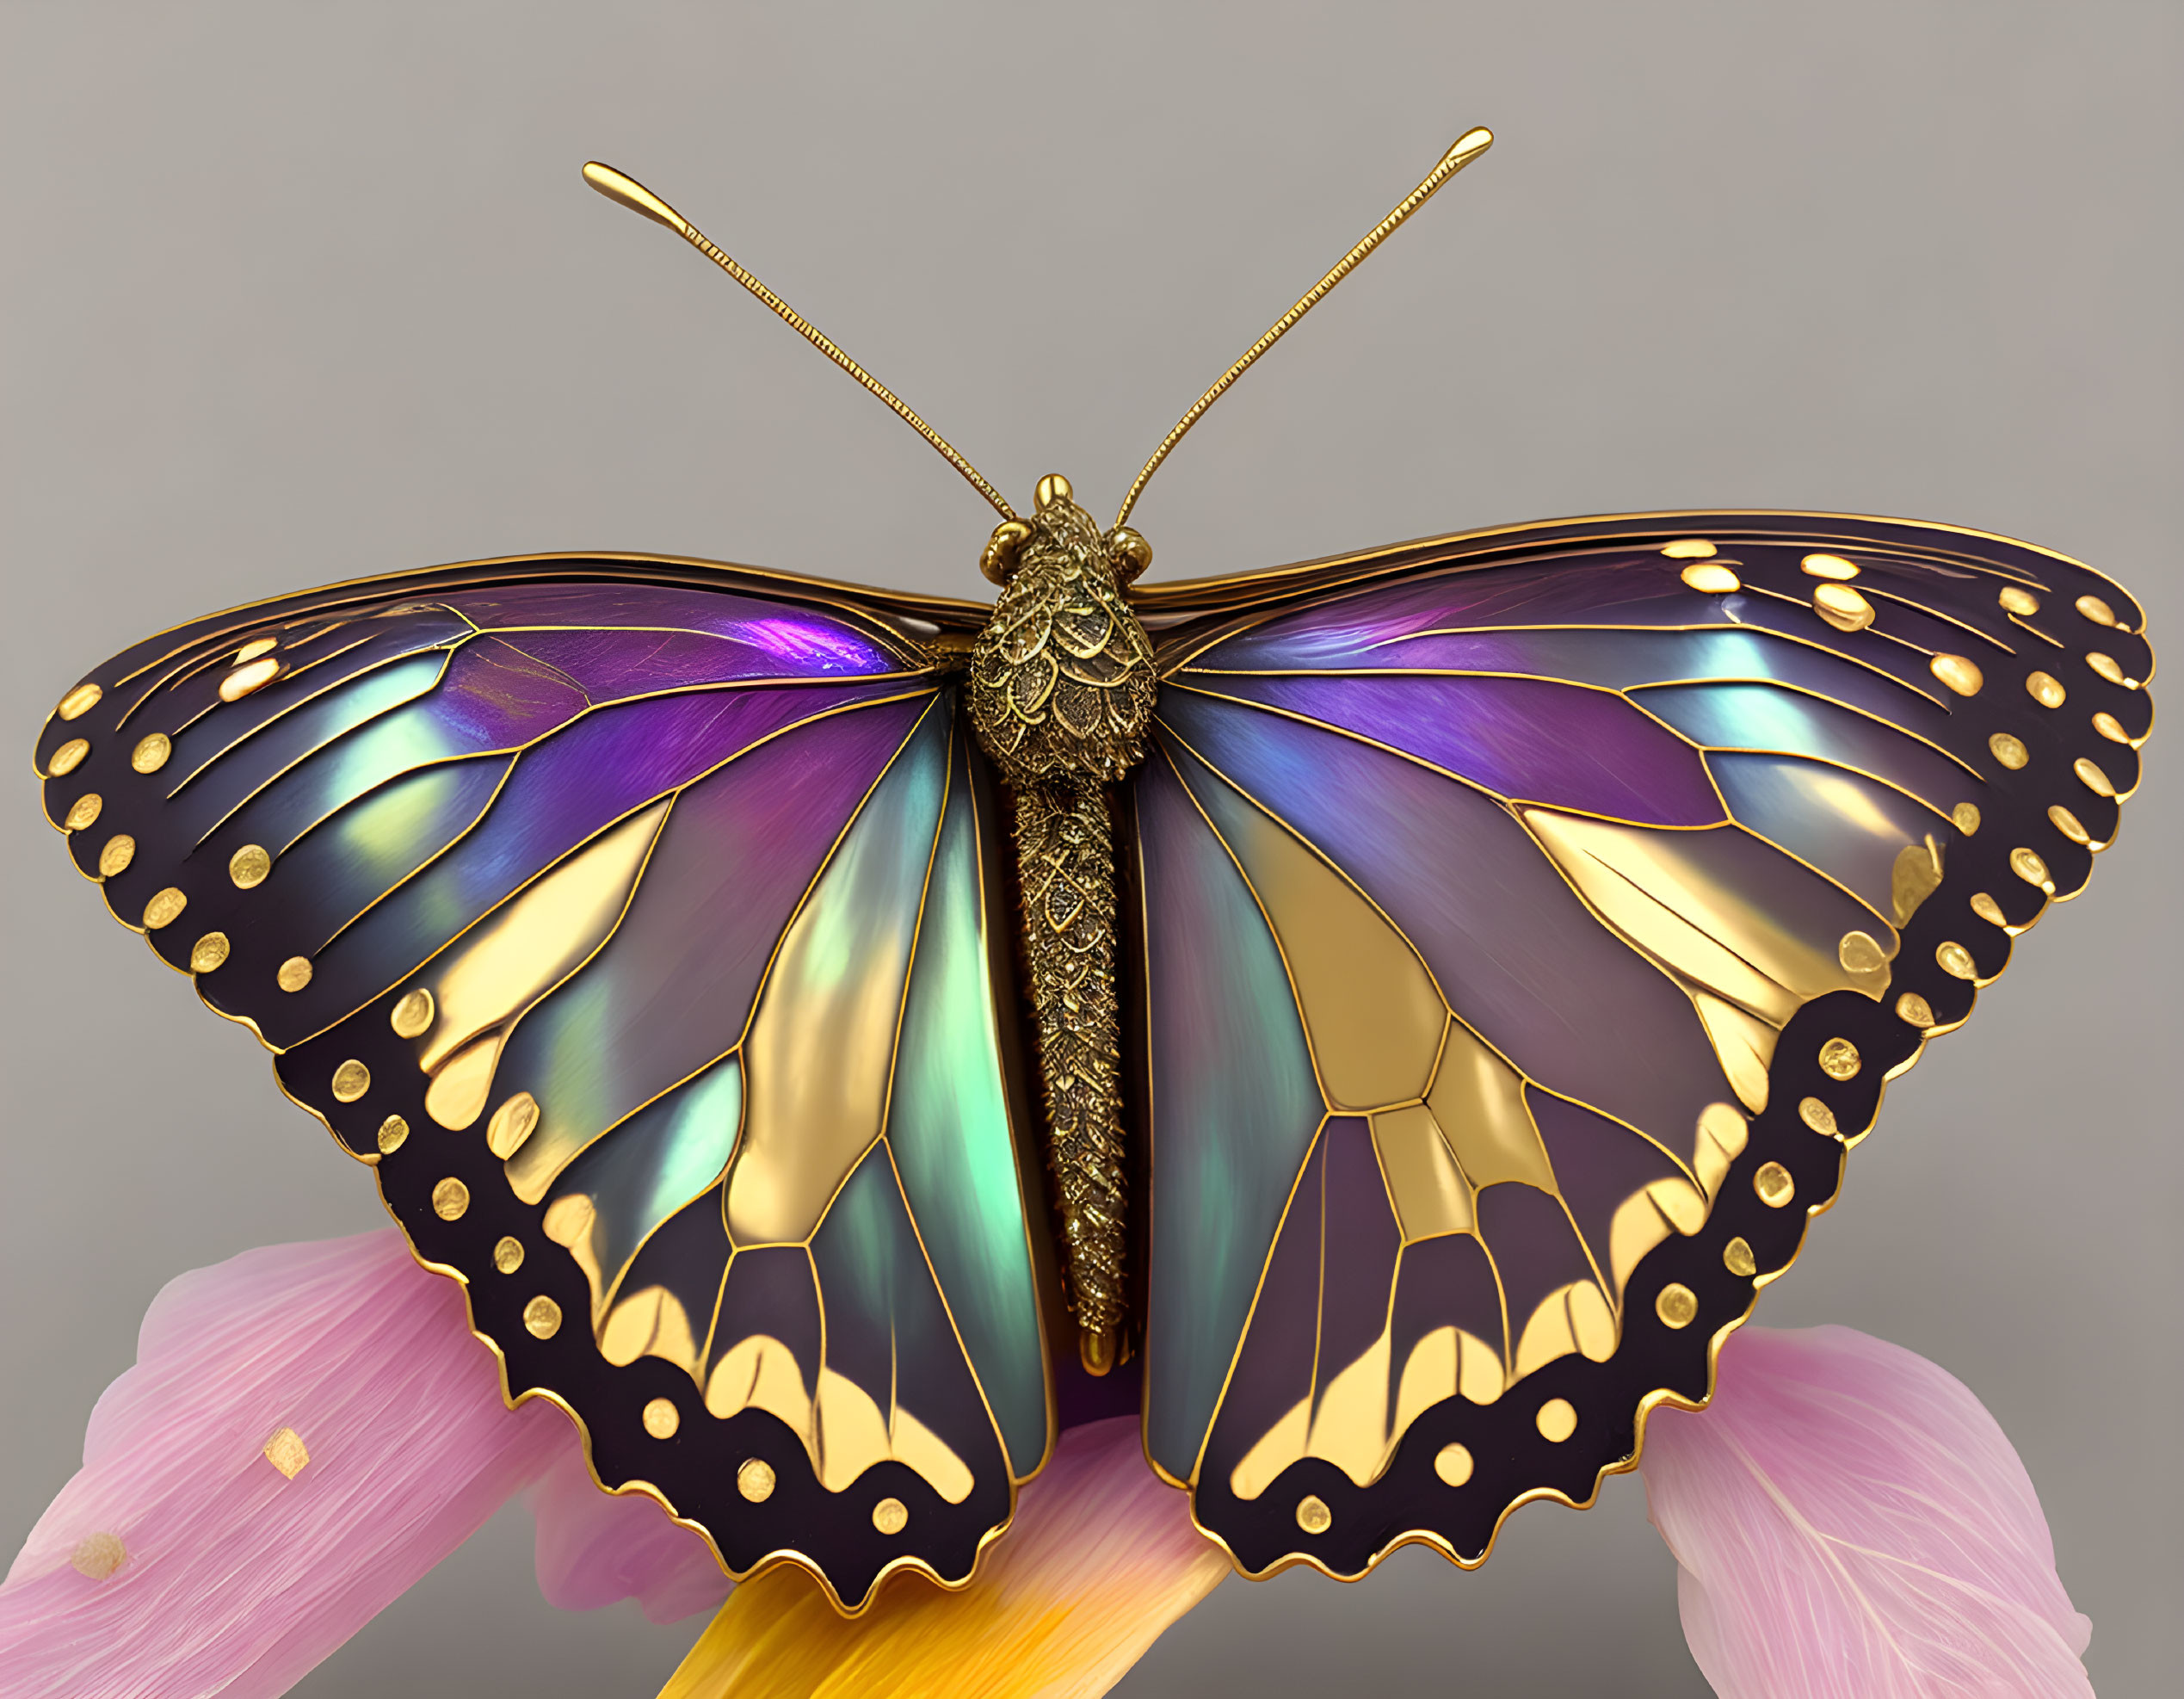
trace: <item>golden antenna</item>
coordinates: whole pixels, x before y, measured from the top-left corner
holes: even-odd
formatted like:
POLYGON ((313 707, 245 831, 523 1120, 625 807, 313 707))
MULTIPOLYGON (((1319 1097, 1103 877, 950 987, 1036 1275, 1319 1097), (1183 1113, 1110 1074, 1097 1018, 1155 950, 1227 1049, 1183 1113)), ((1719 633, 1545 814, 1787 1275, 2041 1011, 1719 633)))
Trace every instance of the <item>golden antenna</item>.
POLYGON ((1422 206, 1443 184, 1490 147, 1494 138, 1488 129, 1478 127, 1460 136, 1418 186, 1372 230, 1263 334, 1190 408, 1157 447, 1130 487, 1114 522, 1118 528, 1125 522, 1146 484, 1170 452, 1212 404, 1262 355, 1412 213, 1422 206))
POLYGON ((595 161, 583 167, 583 180, 603 195, 672 230, 714 262, 783 320, 909 424, 1009 521, 1019 517, 998 491, 964 456, 877 380, 663 201, 628 176, 595 161))

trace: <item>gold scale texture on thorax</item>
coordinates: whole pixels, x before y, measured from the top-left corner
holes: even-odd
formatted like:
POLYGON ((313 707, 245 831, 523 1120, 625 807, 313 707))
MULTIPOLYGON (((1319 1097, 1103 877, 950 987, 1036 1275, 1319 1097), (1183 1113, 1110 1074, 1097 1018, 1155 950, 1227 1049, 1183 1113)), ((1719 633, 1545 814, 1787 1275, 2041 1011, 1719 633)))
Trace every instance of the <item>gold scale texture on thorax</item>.
POLYGON ((1123 596, 1115 552, 1087 513, 1060 492, 1016 528, 1029 532, 1000 565, 1005 579, 993 614, 973 647, 968 695, 976 732, 1011 789, 1027 962, 1048 1128, 1048 1159, 1057 1192, 1071 1305, 1092 1354, 1111 1344, 1124 1314, 1126 1208, 1116 976, 1116 895, 1109 788, 1143 759, 1156 691, 1151 643, 1123 596))

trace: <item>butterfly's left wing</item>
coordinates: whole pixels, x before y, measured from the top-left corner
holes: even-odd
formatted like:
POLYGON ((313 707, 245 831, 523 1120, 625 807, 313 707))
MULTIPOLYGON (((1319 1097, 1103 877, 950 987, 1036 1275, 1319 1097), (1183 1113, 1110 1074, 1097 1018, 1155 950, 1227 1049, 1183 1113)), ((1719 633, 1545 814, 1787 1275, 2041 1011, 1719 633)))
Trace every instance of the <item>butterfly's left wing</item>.
POLYGON ((1025 1108, 1005 1060, 1016 993, 989 784, 949 674, 923 639, 979 613, 700 563, 581 556, 493 562, 336 588, 200 621, 120 655, 67 695, 38 746, 49 815, 114 911, 220 1011, 275 1048, 281 1086, 367 1164, 421 1260, 465 1283, 474 1329, 500 1353, 510 1396, 546 1395, 577 1415, 603 1483, 651 1493, 709 1537, 735 1573, 783 1555, 812 1566, 850 1607, 895 1566, 961 1583, 1046 1455, 1052 1425, 1027 1189, 1015 1152, 1025 1108))
POLYGON ((1943 527, 1814 515, 1653 515, 1478 534, 1259 577, 1143 593, 1163 663, 1154 752, 1135 787, 1151 1211, 1144 1424, 1148 1453, 1249 1573, 1302 1560, 1348 1577, 1414 1539, 1478 1563, 1506 1512, 1531 1496, 1589 1503, 1601 1473, 1634 1462, 1647 1409, 1707 1396, 1714 1352, 1836 1191, 1844 1153, 1928 1038, 1957 1026, 2046 904, 2079 891, 2138 779, 2152 663, 2135 605, 2107 578, 2044 550, 1943 527))

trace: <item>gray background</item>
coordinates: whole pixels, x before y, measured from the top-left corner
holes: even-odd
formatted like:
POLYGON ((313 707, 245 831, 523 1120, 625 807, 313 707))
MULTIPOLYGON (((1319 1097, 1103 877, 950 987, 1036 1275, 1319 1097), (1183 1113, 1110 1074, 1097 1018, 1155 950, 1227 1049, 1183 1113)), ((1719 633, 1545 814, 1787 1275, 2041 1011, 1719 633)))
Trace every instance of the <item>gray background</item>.
MULTIPOLYGON (((655 185, 923 411, 1017 499, 1054 468, 1103 511, 1175 413, 1471 122, 1493 124, 1501 142, 1209 417, 1138 510, 1162 577, 1241 569, 1479 523, 1706 503, 1834 508, 1965 522, 2064 547, 2122 578, 2169 632, 2180 610, 2178 7, 2160 3, 1089 5, 3 5, 0 6, 5 644, 0 726, 22 746, 82 668, 157 627, 281 590, 442 559, 586 545, 688 553, 970 594, 990 514, 921 443, 682 246, 583 190, 576 167, 601 156, 655 185)), ((2088 895, 2021 942, 2015 970, 1905 1082, 1764 1322, 1847 1322, 1933 1356, 1971 1385, 2011 1434, 2040 1491, 2105 1696, 2173 1692, 2179 1646, 2177 1109, 2177 763, 2157 739, 2144 795, 2088 895)), ((351 1232, 384 1221, 368 1183, 276 1095, 247 1035, 206 1018, 71 875, 22 777, 4 812, 9 1124, 0 1160, 0 1544, 10 1547, 75 1465, 83 1418, 164 1279, 258 1243, 351 1232)), ((1409 1552, 1366 1585, 1231 1583, 1167 1636, 1121 1690, 1138 1699, 1206 1689, 1701 1696, 1638 1483, 1613 1480, 1594 1512, 1528 1508, 1475 1576, 1409 1552)), ((700 1627, 552 1612, 531 1587, 524 1519, 507 1514, 302 1685, 312 1699, 406 1689, 476 1696, 649 1695, 700 1627)))

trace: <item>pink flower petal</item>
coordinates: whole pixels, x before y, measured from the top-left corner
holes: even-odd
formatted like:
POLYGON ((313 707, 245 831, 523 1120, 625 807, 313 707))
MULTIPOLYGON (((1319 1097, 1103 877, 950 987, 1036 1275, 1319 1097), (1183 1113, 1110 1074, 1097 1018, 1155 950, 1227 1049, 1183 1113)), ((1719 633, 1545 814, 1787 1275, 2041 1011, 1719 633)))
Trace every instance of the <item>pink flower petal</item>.
POLYGON ((887 1581, 863 1616, 844 1620, 807 1573, 780 1566, 741 1585, 661 1693, 660 1699, 712 1699, 768 1694, 847 1699, 863 1695, 949 1694, 987 1699, 1089 1699, 1108 1691, 1168 1626, 1197 1603, 1231 1570, 1225 1554, 1192 1527, 1184 1495, 1159 1480, 1144 1460, 1134 1416, 1089 1424, 1064 1432, 1047 1467, 1022 1490, 1014 1525, 986 1554, 969 1586, 949 1593, 914 1575, 887 1581))
POLYGON ((592 1609, 634 1596, 650 1620, 664 1624, 722 1604, 732 1585, 701 1536, 673 1521, 657 1501, 640 1494, 609 1495, 596 1486, 577 1445, 571 1443, 526 1495, 537 1524, 535 1558, 539 1587, 550 1603, 565 1609, 592 1609))
POLYGON ((2091 1625, 2074 1610, 2056 1573, 2051 1536, 2027 1475, 1997 1424, 1968 1390, 1937 1366, 1904 1350, 1842 1327, 1790 1331, 1744 1328, 1725 1344, 1713 1403, 1700 1414, 1663 1410, 1651 1418, 1642 1462, 1651 1517, 1679 1560, 1681 1616, 1693 1655, 1721 1699, 2088 1699, 2093 1691, 2081 1660, 2091 1625))
POLYGON ((102 1396, 88 1427, 83 1464, 34 1529, 0 1589, 0 1661, 10 1699, 72 1699, 126 1693, 133 1699, 256 1699, 285 1690, 479 1527, 511 1493, 575 1444, 566 1419, 543 1404, 506 1409, 492 1353, 470 1334, 456 1285, 417 1266, 395 1230, 344 1239, 260 1249, 173 1281, 155 1300, 140 1332, 139 1361, 102 1396))

